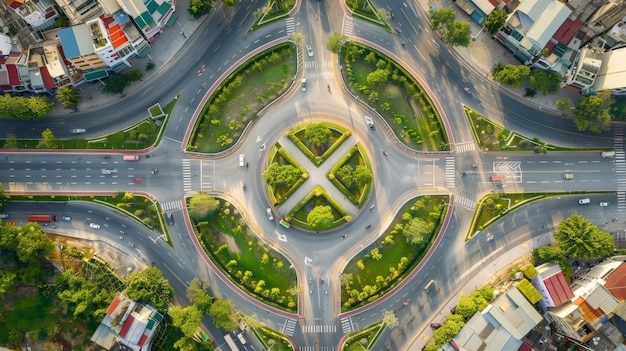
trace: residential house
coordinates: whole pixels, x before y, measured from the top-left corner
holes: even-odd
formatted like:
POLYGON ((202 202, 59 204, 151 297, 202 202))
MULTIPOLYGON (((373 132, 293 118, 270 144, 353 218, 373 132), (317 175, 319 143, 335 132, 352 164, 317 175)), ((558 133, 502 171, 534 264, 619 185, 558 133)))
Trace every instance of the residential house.
POLYGON ((583 42, 586 42, 601 34, 606 33, 610 36, 614 36, 615 42, 626 41, 626 36, 621 35, 623 24, 626 19, 626 0, 605 0, 597 8, 593 15, 586 20, 585 24, 581 30, 583 42), (622 23, 621 27, 619 23, 622 23))
MULTIPOLYGON (((96 36, 91 33, 87 24, 83 24, 60 30, 58 34, 63 50, 65 58, 77 69, 83 72, 84 75, 81 80, 91 81, 106 77, 108 76, 108 64, 100 56, 96 50, 97 45, 104 43, 96 36)), ((77 80, 74 84, 80 83, 77 80)))
POLYGON ((570 8, 558 0, 524 0, 509 16, 505 24, 495 37, 508 50, 517 58, 525 64, 530 65, 534 63, 543 54, 546 47, 559 28, 563 25, 572 12, 570 8))
POLYGON ((481 312, 475 313, 453 340, 453 344, 463 350, 476 351, 517 350, 522 344, 522 338, 542 320, 541 316, 521 293, 517 288, 512 288, 505 293, 499 296, 481 312))
POLYGON ((488 14, 501 4, 496 0, 454 0, 455 4, 467 14, 476 22, 480 24, 483 24, 488 14))
POLYGON ((603 56, 602 64, 600 69, 593 84, 594 91, 609 90, 613 95, 622 96, 626 95, 626 70, 624 70, 626 59, 626 47, 622 47, 617 49, 606 51, 603 56))
POLYGON ((542 296, 542 298, 539 302, 544 312, 551 308, 557 307, 571 300, 574 296, 574 295, 560 267, 557 263, 548 263, 535 267, 538 273, 531 281, 532 284, 542 296))
POLYGON ((55 7, 55 3, 51 0, 39 0, 35 1, 29 0, 8 0, 7 3, 9 8, 11 9, 22 18, 31 26, 36 30, 42 30, 54 25, 55 20, 60 14, 55 7))
POLYGON ((566 73, 563 85, 569 85, 577 88, 584 92, 588 91, 593 85, 602 65, 604 49, 601 48, 592 44, 588 44, 580 50, 573 64, 566 73))
POLYGON ((118 294, 113 300, 106 313, 102 321, 91 338, 92 341, 107 350, 123 350, 146 351, 150 350, 152 340, 156 333, 159 325, 163 321, 163 316, 153 306, 140 304, 128 298, 122 294, 118 294))

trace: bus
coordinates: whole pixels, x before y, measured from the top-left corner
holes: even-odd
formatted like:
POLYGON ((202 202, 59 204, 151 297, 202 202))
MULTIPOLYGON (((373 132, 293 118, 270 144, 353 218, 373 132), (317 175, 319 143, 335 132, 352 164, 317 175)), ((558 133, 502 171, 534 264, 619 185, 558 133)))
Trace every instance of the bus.
POLYGON ((235 343, 230 334, 229 334, 224 335, 224 336, 226 343, 231 350, 232 351, 238 351, 240 350, 236 344, 235 343))
POLYGON ((434 287, 435 282, 434 279, 432 279, 425 285, 424 290, 427 291, 432 287, 434 287))

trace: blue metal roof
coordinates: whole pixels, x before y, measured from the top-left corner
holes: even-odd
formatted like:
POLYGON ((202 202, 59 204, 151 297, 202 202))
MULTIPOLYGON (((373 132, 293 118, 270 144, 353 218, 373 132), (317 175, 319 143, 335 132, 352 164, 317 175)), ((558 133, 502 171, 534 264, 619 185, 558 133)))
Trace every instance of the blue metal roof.
POLYGON ((73 27, 63 29, 57 33, 58 35, 65 54, 66 58, 71 59, 80 56, 80 51, 74 34, 73 27))

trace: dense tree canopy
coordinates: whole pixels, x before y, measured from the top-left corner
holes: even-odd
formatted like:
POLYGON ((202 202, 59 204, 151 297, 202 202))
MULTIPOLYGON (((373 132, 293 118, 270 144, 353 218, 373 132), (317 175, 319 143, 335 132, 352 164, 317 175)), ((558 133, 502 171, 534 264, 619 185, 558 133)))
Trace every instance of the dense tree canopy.
POLYGON ((46 128, 42 133, 42 138, 38 143, 35 148, 44 149, 55 149, 59 148, 59 146, 56 138, 52 132, 49 128, 46 128))
POLYGON ((596 95, 592 95, 579 98, 576 105, 574 113, 575 117, 574 120, 575 124, 579 131, 583 131, 588 130, 592 132, 599 133, 610 129, 610 122, 611 118, 610 113, 610 107, 613 102, 608 91, 601 91, 596 95))
POLYGON ((560 87, 562 80, 560 73, 550 70, 533 69, 530 75, 529 81, 532 88, 540 91, 544 95, 553 94, 557 92, 560 87))
POLYGON ((337 53, 341 47, 342 44, 347 38, 348 37, 340 33, 333 33, 329 39, 326 45, 327 48, 334 53, 337 53))
POLYGON ((415 217, 411 219, 403 228, 403 233, 408 243, 418 246, 424 246, 427 242, 433 229, 431 224, 429 224, 420 218, 415 217))
POLYGON ((228 331, 233 331, 238 327, 238 323, 233 319, 232 313, 234 309, 235 305, 231 300, 222 299, 215 300, 210 309, 209 314, 217 327, 221 327, 228 331))
POLYGON ((77 89, 71 86, 65 86, 67 87, 62 87, 58 89, 56 96, 58 100, 62 103, 65 109, 76 109, 81 99, 81 96, 77 89))
POLYGON ((275 186, 280 185, 291 186, 295 184, 302 176, 301 170, 291 165, 284 165, 282 166, 275 162, 274 162, 264 171, 262 176, 265 181, 268 185, 275 186))
POLYGON ((194 334, 200 326, 204 314, 196 307, 198 306, 192 304, 192 305, 185 307, 172 307, 169 313, 172 318, 172 322, 174 326, 180 329, 186 337, 192 338, 194 334))
POLYGON ((508 17, 506 10, 502 9, 495 9, 488 14, 484 24, 486 29, 488 33, 493 34, 495 33, 505 24, 508 17))
POLYGON ((332 134, 330 129, 322 123, 313 123, 315 124, 310 124, 306 126, 304 133, 306 139, 318 147, 322 146, 327 144, 332 134))
POLYGON ((220 206, 219 200, 208 194, 204 193, 200 193, 191 197, 189 201, 189 214, 194 220, 199 221, 207 220, 219 212, 220 206))
POLYGON ((117 292, 100 288, 94 279, 88 279, 82 275, 76 274, 70 269, 69 269, 56 276, 55 283, 55 288, 58 293, 58 297, 66 306, 75 319, 91 322, 98 322, 103 318, 110 303, 117 292))
POLYGON ((206 292, 209 287, 209 283, 203 282, 198 278, 193 278, 187 290, 187 296, 193 304, 197 306, 198 310, 204 313, 208 313, 213 300, 211 296, 206 292))
POLYGON ((455 46, 462 46, 467 47, 470 43, 470 24, 459 20, 455 20, 449 27, 445 34, 446 40, 448 44, 455 46))
POLYGON ((0 95, 0 118, 8 118, 10 117, 25 120, 38 120, 51 113, 54 103, 45 96, 36 96, 26 97, 18 96, 14 97, 8 94, 0 95))
POLYGON ((555 239, 567 258, 585 258, 606 257, 612 255, 615 249, 613 237, 609 233, 602 231, 595 225, 588 220, 579 215, 574 215, 561 222, 555 233, 555 239))
POLYGON ((173 299, 174 291, 168 280, 164 278, 161 271, 156 268, 152 267, 140 271, 136 271, 129 274, 126 279, 127 287, 125 291, 126 296, 133 300, 144 304, 148 304, 154 307, 160 312, 164 314, 166 313, 173 299))
POLYGON ((429 12, 431 28, 435 30, 447 30, 447 28, 453 24, 456 13, 452 7, 447 7, 437 10, 432 10, 429 12))
POLYGON ((327 229, 331 227, 334 221, 334 217, 330 206, 316 206, 311 210, 307 216, 307 221, 313 229, 318 230, 323 230, 327 229))
POLYGON ((524 65, 503 65, 500 63, 496 65, 495 64, 492 74, 494 80, 501 83, 509 85, 513 87, 519 88, 524 82, 530 74, 530 68, 524 65))

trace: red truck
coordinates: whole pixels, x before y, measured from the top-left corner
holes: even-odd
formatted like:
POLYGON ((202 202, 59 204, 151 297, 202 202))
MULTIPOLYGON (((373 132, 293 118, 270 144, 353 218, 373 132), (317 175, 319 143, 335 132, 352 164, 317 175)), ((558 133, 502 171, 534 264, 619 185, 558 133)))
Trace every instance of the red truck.
POLYGON ((52 221, 56 222, 58 218, 57 219, 57 215, 28 215, 27 219, 29 223, 30 222, 40 222, 38 223, 45 222, 52 222, 52 221))

